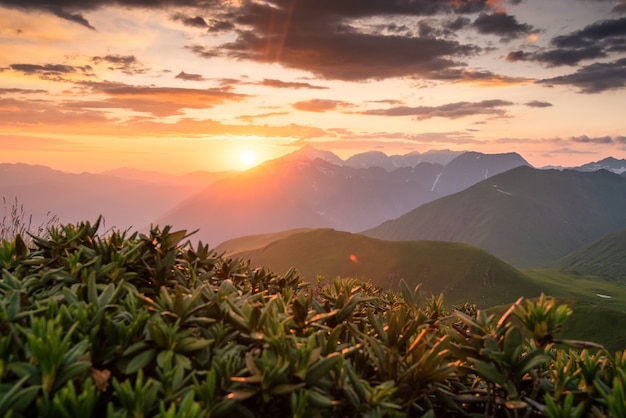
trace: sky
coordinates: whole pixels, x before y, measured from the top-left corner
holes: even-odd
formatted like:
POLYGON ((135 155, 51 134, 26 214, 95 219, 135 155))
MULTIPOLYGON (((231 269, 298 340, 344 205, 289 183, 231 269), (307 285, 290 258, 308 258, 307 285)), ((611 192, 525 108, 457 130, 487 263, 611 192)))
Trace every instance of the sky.
POLYGON ((173 173, 242 169, 308 145, 334 152, 344 159, 358 152, 381 151, 389 155, 441 149, 480 151, 486 153, 518 152, 535 167, 550 165, 573 166, 608 157, 626 158, 626 0, 270 0, 266 1, 228 0, 0 0, 0 162, 40 164, 69 172, 97 172, 124 167, 173 173))

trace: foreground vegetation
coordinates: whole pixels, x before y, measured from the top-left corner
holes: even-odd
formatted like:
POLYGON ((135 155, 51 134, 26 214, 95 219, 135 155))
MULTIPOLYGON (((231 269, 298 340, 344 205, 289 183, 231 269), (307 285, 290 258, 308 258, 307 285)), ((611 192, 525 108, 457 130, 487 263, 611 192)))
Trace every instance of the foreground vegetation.
POLYGON ((571 310, 547 298, 517 302, 501 314, 491 316, 469 304, 447 310, 442 297, 422 298, 420 291, 402 284, 400 292, 387 291, 349 278, 313 287, 300 279, 294 270, 281 276, 220 255, 201 243, 193 245, 184 232, 155 228, 147 235, 112 231, 106 237, 97 234, 98 222, 49 227, 45 238, 35 236, 27 246, 20 235, 0 244, 0 415, 14 417, 214 417, 235 416, 262 417, 549 416, 625 416, 626 352, 612 354, 592 343, 560 340, 558 332, 571 310))

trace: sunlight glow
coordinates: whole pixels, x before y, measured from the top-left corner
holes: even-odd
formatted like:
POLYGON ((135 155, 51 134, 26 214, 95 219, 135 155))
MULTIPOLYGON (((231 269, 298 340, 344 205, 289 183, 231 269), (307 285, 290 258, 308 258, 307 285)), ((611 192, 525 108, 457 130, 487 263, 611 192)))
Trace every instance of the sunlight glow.
POLYGON ((245 150, 239 155, 239 159, 242 164, 247 168, 254 166, 257 162, 257 156, 253 151, 249 150, 245 150))

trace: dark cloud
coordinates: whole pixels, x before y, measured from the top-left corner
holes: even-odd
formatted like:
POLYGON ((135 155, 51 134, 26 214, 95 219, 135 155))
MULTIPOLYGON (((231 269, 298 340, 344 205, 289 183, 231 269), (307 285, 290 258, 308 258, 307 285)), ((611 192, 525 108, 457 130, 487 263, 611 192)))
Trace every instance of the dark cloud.
POLYGON ((505 116, 506 114, 502 107, 513 105, 511 101, 497 100, 486 100, 479 102, 461 102, 451 103, 439 106, 421 106, 415 107, 401 106, 384 109, 380 109, 368 110, 360 113, 367 115, 388 116, 413 116, 420 120, 438 117, 454 119, 470 116, 481 115, 488 115, 505 116))
POLYGON ((10 88, 0 88, 0 94, 30 94, 47 93, 47 90, 37 89, 32 89, 10 88))
MULTIPOLYGON (((262 62, 277 62, 287 67, 308 71, 322 78, 355 81, 410 76, 428 78, 442 70, 463 66, 464 59, 482 51, 479 47, 447 39, 469 24, 469 19, 461 15, 492 12, 495 2, 488 0, 276 0, 268 2, 244 1, 237 4, 221 0, 68 0, 0 0, 0 5, 24 9, 35 9, 54 13, 66 19, 91 27, 81 14, 108 5, 167 9, 180 8, 185 12, 174 12, 173 19, 186 25, 214 32, 228 31, 236 35, 235 41, 222 45, 219 50, 197 45, 187 47, 194 53, 207 59, 222 54, 237 59, 244 59, 262 62), (404 23, 390 23, 382 33, 367 19, 383 17, 409 21, 438 15, 450 16, 437 24, 422 26, 423 36, 418 36, 404 23), (211 20, 202 16, 211 10, 211 20)), ((517 24, 514 30, 519 31, 522 25, 517 24)))
POLYGON ((467 27, 471 23, 471 19, 461 16, 460 16, 453 20, 447 19, 443 20, 434 18, 421 20, 418 24, 418 36, 425 38, 450 37, 456 37, 459 31, 467 27))
POLYGON ((185 46, 185 48, 190 50, 195 54, 203 58, 212 58, 220 56, 219 51, 217 51, 201 45, 192 45, 190 46, 185 46))
POLYGON ((550 107, 554 106, 550 103, 545 101, 541 101, 533 100, 535 101, 530 101, 524 104, 529 107, 542 108, 550 107))
POLYGON ((185 26, 198 28, 205 29, 209 28, 209 26, 203 17, 199 16, 191 17, 185 15, 181 13, 176 13, 172 18, 173 20, 181 22, 185 26))
POLYGON ((235 24, 231 21, 225 20, 211 19, 210 21, 209 28, 209 32, 216 32, 231 31, 235 29, 236 28, 235 24))
MULTIPOLYGON (((287 67, 308 71, 322 78, 355 81, 407 76, 428 77, 442 70, 463 65, 462 59, 480 52, 480 48, 474 45, 465 45, 453 40, 438 38, 442 33, 433 24, 423 23, 421 29, 422 37, 406 32, 404 25, 385 26, 384 30, 378 25, 369 26, 362 20, 371 17, 406 17, 411 19, 430 16, 440 13, 475 13, 491 9, 488 1, 468 0, 464 1, 444 0, 440 1, 422 0, 302 0, 295 2, 291 0, 277 0, 270 3, 245 2, 233 17, 239 28, 236 41, 222 45, 222 51, 232 58, 266 62, 277 62, 287 67)), ((450 24, 454 27, 462 27, 467 21, 451 19, 450 24)), ((204 49, 196 49, 195 53, 205 53, 204 49)))
POLYGON ((515 16, 500 12, 489 14, 481 13, 478 18, 471 24, 476 28, 479 33, 499 36, 502 40, 506 41, 530 34, 535 30, 531 25, 520 23, 517 20, 515 16))
POLYGON ((555 37, 551 40, 551 49, 545 49, 534 52, 514 51, 507 56, 508 61, 536 61, 544 63, 549 66, 576 65, 584 60, 608 57, 611 54, 620 54, 626 52, 626 17, 596 22, 582 29, 568 34, 555 37))
POLYGON ((567 75, 541 80, 538 82, 549 85, 571 85, 579 88, 582 93, 599 93, 604 91, 620 89, 626 87, 626 57, 617 61, 608 63, 596 63, 581 68, 574 73, 567 75))
POLYGON ((25 10, 38 10, 47 12, 53 14, 58 17, 81 25, 90 29, 95 29, 83 15, 81 12, 94 10, 106 6, 117 6, 148 8, 165 8, 173 6, 190 7, 194 7, 204 9, 221 5, 223 0, 88 0, 30 0, 26 1, 22 0, 0 0, 0 6, 25 10))
POLYGON ((202 75, 198 74, 189 74, 182 71, 177 75, 174 77, 177 79, 181 79, 185 81, 202 81, 206 80, 202 75))
POLYGON ((534 80, 528 78, 505 76, 496 74, 490 71, 483 71, 460 69, 445 69, 447 70, 440 71, 432 75, 432 78, 437 80, 457 82, 472 83, 476 84, 497 86, 523 84, 529 83, 534 80))
POLYGON ((50 80, 64 81, 66 76, 76 75, 87 76, 93 76, 92 67, 88 65, 84 66, 75 66, 60 64, 47 64, 43 65, 33 64, 11 64, 9 67, 13 70, 29 75, 36 76, 43 79, 50 80))
POLYGON ((331 100, 317 99, 308 100, 297 102, 292 105, 294 109, 302 111, 315 112, 323 112, 335 110, 339 107, 343 107, 347 105, 347 103, 341 101, 331 100))
POLYGON ((72 13, 61 9, 53 8, 52 7, 51 12, 53 13, 58 17, 69 21, 77 23, 92 30, 96 30, 95 29, 82 14, 78 13, 72 13))
POLYGON ((588 143, 605 144, 609 144, 613 143, 613 139, 609 136, 597 137, 589 137, 585 135, 581 136, 575 137, 570 138, 571 141, 579 143, 588 143))
POLYGON ((109 64, 109 70, 117 70, 129 75, 146 73, 149 70, 141 64, 134 55, 108 55, 104 56, 95 56, 90 59, 96 64, 105 63, 109 64))
POLYGON ((381 36, 351 32, 327 32, 321 31, 315 34, 302 32, 295 33, 276 44, 268 46, 269 38, 259 36, 253 32, 243 33, 236 42, 223 46, 231 57, 264 62, 279 62, 285 66, 309 71, 322 78, 349 81, 356 81, 406 76, 429 76, 445 69, 463 64, 459 61, 452 60, 448 57, 470 55, 476 52, 479 48, 461 45, 457 42, 438 39, 410 38, 395 36, 381 36))
POLYGON ((448 30, 454 32, 458 31, 468 26, 471 22, 470 18, 460 16, 455 19, 444 23, 444 27, 448 30))
POLYGON ((260 85, 277 88, 302 89, 327 89, 327 87, 313 85, 309 83, 299 82, 285 82, 280 80, 274 79, 265 79, 259 83, 260 85))

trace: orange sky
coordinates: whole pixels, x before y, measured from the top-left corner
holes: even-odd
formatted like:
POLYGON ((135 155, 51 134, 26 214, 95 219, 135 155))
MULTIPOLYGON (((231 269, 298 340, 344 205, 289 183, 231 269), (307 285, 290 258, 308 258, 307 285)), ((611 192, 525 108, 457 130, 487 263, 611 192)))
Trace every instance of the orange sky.
POLYGON ((40 164, 67 171, 101 171, 125 166, 174 173, 202 170, 217 171, 244 168, 249 164, 280 156, 306 144, 332 151, 344 158, 361 151, 376 150, 397 154, 434 149, 472 150, 489 153, 517 151, 533 165, 577 165, 609 156, 626 159, 626 89, 626 2, 618 1, 553 0, 499 1, 302 0, 248 1, 182 0, 173 5, 165 0, 32 1, 0 0, 0 161, 40 164))

